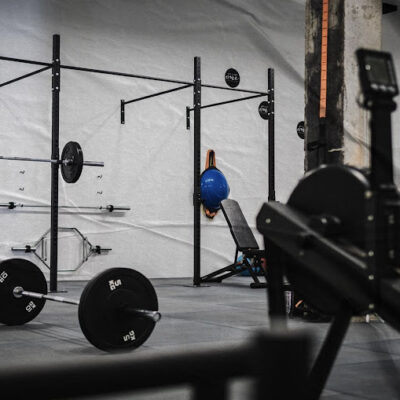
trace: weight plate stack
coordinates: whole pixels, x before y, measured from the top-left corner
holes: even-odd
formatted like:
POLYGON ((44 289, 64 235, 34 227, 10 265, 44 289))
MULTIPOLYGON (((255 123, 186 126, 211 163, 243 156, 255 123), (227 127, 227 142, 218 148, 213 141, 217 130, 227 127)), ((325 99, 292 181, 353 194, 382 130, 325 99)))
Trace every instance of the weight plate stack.
POLYGON ((88 341, 98 348, 107 351, 127 350, 137 348, 147 340, 154 328, 155 322, 147 318, 141 317, 128 310, 143 309, 153 311, 158 311, 158 302, 156 293, 150 281, 142 274, 134 270, 126 268, 112 268, 101 273, 89 282, 82 293, 79 306, 79 320, 81 328, 88 341))
POLYGON ((61 173, 64 180, 68 183, 73 183, 77 182, 81 175, 83 168, 83 162, 84 162, 82 149, 78 142, 70 141, 64 146, 61 157, 62 161, 66 160, 70 160, 71 162, 66 164, 64 163, 61 164, 61 173))
POLYGON ((8 325, 22 325, 32 320, 40 313, 44 306, 46 300, 33 298, 23 297, 17 298, 14 294, 15 287, 21 287, 26 291, 32 291, 47 294, 47 284, 44 275, 38 267, 29 260, 15 258, 6 260, 0 263, 0 323, 8 325))

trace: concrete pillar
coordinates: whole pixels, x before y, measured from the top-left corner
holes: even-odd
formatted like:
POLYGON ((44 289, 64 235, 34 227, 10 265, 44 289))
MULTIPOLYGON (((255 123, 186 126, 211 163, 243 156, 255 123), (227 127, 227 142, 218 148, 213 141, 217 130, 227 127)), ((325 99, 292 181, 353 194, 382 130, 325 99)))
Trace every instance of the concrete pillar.
MULTIPOLYGON (((382 0, 329 0, 328 37, 327 68, 327 93, 325 127, 326 137, 325 159, 327 163, 344 163, 362 167, 367 166, 369 162, 369 151, 362 143, 369 144, 369 135, 366 112, 357 106, 356 99, 359 94, 359 88, 357 67, 354 51, 360 47, 379 49, 381 45, 382 25, 382 0)), ((306 7, 305 107, 305 170, 317 167, 319 163, 317 145, 321 138, 320 133, 323 129, 319 115, 320 99, 321 45, 321 35, 322 29, 321 20, 323 0, 307 0, 306 7)))

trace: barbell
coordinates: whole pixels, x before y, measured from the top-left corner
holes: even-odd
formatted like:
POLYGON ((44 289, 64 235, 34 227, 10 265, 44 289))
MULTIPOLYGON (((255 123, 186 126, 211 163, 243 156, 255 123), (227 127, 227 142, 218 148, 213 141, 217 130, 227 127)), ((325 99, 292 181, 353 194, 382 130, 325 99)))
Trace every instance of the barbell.
MULTIPOLYGON (((98 206, 72 206, 62 205, 56 206, 60 209, 77 209, 94 210, 98 210, 111 212, 116 211, 129 211, 132 209, 128 206, 116 206, 109 204, 110 205, 98 206)), ((13 201, 6 203, 0 203, 0 208, 7 208, 11 210, 17 208, 51 208, 51 205, 47 204, 38 204, 40 205, 34 204, 18 203, 13 201)))
POLYGON ((78 142, 70 141, 64 147, 61 155, 61 159, 48 159, 24 157, 0 156, 0 160, 23 161, 52 163, 61 165, 61 173, 64 180, 68 183, 75 183, 79 179, 82 172, 83 166, 104 167, 104 162, 90 161, 84 161, 82 149, 78 142))
POLYGON ((63 303, 77 305, 80 327, 87 340, 96 347, 104 351, 131 350, 138 347, 148 339, 161 316, 158 310, 158 301, 156 293, 150 281, 142 274, 132 269, 126 268, 111 268, 94 277, 86 286, 81 295, 80 300, 76 300, 48 294, 45 276, 35 264, 25 259, 14 258, 0 262, 0 323, 7 325, 21 325, 31 321, 41 312, 47 300, 63 303))

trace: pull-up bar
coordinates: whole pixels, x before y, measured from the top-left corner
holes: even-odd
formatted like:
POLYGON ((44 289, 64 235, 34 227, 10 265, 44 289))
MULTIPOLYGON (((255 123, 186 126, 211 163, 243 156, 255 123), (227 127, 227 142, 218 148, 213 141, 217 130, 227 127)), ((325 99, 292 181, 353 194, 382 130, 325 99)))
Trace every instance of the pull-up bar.
POLYGON ((150 95, 144 96, 127 101, 123 100, 121 100, 121 124, 125 124, 125 105, 143 100, 151 98, 170 93, 184 89, 193 86, 193 84, 185 84, 185 85, 177 87, 167 90, 159 92, 154 93, 150 95))
MULTIPOLYGON (((185 81, 138 74, 137 74, 106 70, 66 65, 60 64, 59 67, 63 69, 102 74, 126 77, 149 80, 151 80, 169 83, 175 83, 184 85, 193 86, 192 82, 185 81)), ((42 72, 52 67, 53 63, 49 63, 32 60, 25 59, 0 56, 0 60, 30 64, 36 65, 40 65, 48 67, 48 68, 36 71, 33 73, 28 74, 19 78, 19 80, 37 73, 42 72)), ((234 91, 246 93, 251 93, 255 94, 266 95, 267 93, 252 90, 244 89, 240 89, 221 86, 217 85, 207 84, 202 84, 202 87, 224 90, 234 91)))

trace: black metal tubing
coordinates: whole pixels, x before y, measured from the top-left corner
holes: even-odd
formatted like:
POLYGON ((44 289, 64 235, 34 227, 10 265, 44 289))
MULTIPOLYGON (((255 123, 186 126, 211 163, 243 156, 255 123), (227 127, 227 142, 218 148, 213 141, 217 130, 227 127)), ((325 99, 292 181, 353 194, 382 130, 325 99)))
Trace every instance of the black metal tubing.
POLYGON ((121 355, 93 361, 82 360, 78 362, 69 362, 40 366, 0 370, 0 381, 4 398, 22 399, 26 397, 26 388, 29 387, 29 397, 34 398, 47 399, 70 398, 122 392, 146 388, 156 388, 162 386, 170 386, 199 381, 201 376, 207 377, 211 375, 215 378, 226 379, 230 377, 247 376, 255 370, 247 368, 250 362, 249 355, 254 354, 254 350, 247 346, 230 349, 219 349, 214 346, 211 351, 191 351, 167 354, 156 356, 141 354, 129 357, 121 355))
POLYGON ((250 90, 246 89, 242 89, 226 87, 222 86, 207 84, 202 84, 202 87, 216 89, 233 91, 237 92, 248 93, 257 94, 261 96, 265 96, 269 93, 258 91, 250 90))
POLYGON ((63 69, 73 70, 77 71, 95 73, 109 75, 127 77, 142 79, 147 80, 151 80, 163 82, 182 84, 192 84, 189 82, 178 80, 168 79, 150 76, 136 74, 105 70, 81 67, 65 65, 59 66, 63 69))
POLYGON ((275 196, 275 114, 274 91, 275 87, 274 80, 274 69, 270 68, 268 70, 268 97, 269 107, 268 130, 268 201, 275 201, 276 197, 275 196))
MULTIPOLYGON (((117 355, 95 360, 83 360, 35 365, 24 365, 17 367, 4 367, 0 369, 0 385, 3 398, 16 400, 27 398, 27 387, 31 398, 49 399, 72 398, 129 392, 140 389, 166 387, 189 384, 194 386, 196 399, 214 400, 213 394, 221 393, 223 384, 234 378, 247 377, 260 381, 258 386, 261 392, 267 391, 268 398, 286 400, 296 399, 303 400, 301 394, 304 384, 303 375, 307 368, 307 359, 309 348, 308 337, 300 333, 282 334, 262 333, 248 344, 232 346, 218 344, 188 351, 166 352, 158 354, 144 352, 134 355, 117 355), (213 388, 212 382, 217 382, 219 387, 217 391, 213 388), (286 381, 288 376, 293 377, 290 382, 286 381), (206 397, 207 387, 210 395, 206 397)), ((259 395, 256 399, 266 398, 259 395)))
POLYGON ((191 111, 190 107, 187 106, 186 109, 186 129, 189 130, 190 130, 190 109, 191 111))
POLYGON ((52 66, 47 66, 40 69, 26 74, 13 79, 0 84, 0 87, 2 87, 13 83, 18 81, 29 77, 40 73, 50 69, 51 67, 52 66))
MULTIPOLYGON (((76 70, 76 71, 96 73, 103 74, 119 76, 129 77, 141 79, 158 81, 162 82, 175 83, 192 86, 193 83, 186 81, 176 80, 157 77, 135 74, 104 70, 73 66, 65 65, 61 65, 62 69, 76 70)), ((267 93, 252 90, 244 89, 240 89, 208 84, 202 84, 201 86, 203 87, 215 89, 235 91, 237 92, 250 93, 262 95, 267 95, 267 93)))
POLYGON ((193 396, 190 398, 193 400, 228 400, 228 389, 227 380, 220 379, 220 380, 210 378, 206 378, 199 382, 194 385, 193 396))
MULTIPOLYGON (((144 75, 127 73, 122 72, 105 70, 89 68, 66 65, 60 65, 61 69, 66 69, 79 71, 111 75, 129 77, 148 80, 152 80, 164 82, 175 83, 187 85, 194 85, 190 82, 163 78, 144 75)), ((240 89, 221 86, 217 85, 207 84, 202 84, 202 87, 216 89, 233 91, 246 93, 250 93, 263 95, 267 95, 267 93, 263 92, 245 89, 240 89)), ((25 63, 39 65, 47 66, 51 67, 53 64, 38 61, 23 59, 0 56, 0 60, 25 63)))
POLYGON ((120 122, 121 124, 125 124, 125 101, 122 99, 121 98, 120 105, 120 122))
POLYGON ((185 84, 185 85, 177 87, 163 91, 154 93, 153 94, 144 96, 127 101, 123 100, 121 100, 121 124, 125 124, 125 106, 128 104, 155 97, 166 94, 185 89, 189 87, 193 86, 193 84, 185 84))
POLYGON ((194 226, 193 224, 194 234, 193 238, 194 242, 194 271, 193 286, 200 286, 201 280, 201 211, 200 174, 201 140, 201 61, 200 57, 194 57, 194 75, 193 98, 194 120, 194 179, 193 196, 194 218, 194 226))
POLYGON ((315 400, 319 399, 328 379, 330 373, 351 321, 352 315, 352 311, 348 304, 343 304, 343 308, 338 313, 335 317, 330 327, 322 347, 313 366, 309 375, 308 384, 308 395, 310 400, 315 400))
MULTIPOLYGON (((268 95, 266 94, 256 94, 258 95, 249 96, 241 98, 230 100, 214 103, 202 106, 201 105, 201 109, 204 109, 222 105, 243 101, 256 98, 262 97, 268 95)), ((189 111, 193 111, 194 109, 195 108, 190 108, 189 111)))
MULTIPOLYGON (((58 272, 58 200, 59 178, 59 163, 51 163, 51 216, 50 239, 50 292, 56 292, 58 284, 57 278, 58 272)), ((52 75, 52 150, 51 159, 59 160, 59 104, 60 82, 60 35, 53 35, 53 52, 52 75)))
POLYGON ((188 84, 181 86, 163 91, 159 92, 149 95, 133 99, 128 101, 124 101, 125 106, 126 105, 135 102, 155 97, 173 92, 177 91, 193 86, 193 84, 188 84))
POLYGON ((264 236, 265 251, 268 258, 268 267, 266 270, 266 279, 268 283, 267 297, 268 299, 268 312, 272 329, 277 329, 278 331, 286 327, 286 307, 284 281, 284 271, 282 263, 282 251, 270 240, 264 236))
POLYGON ((52 63, 49 63, 31 60, 16 58, 7 57, 3 56, 0 56, 0 60, 15 62, 25 63, 29 64, 38 65, 47 66, 51 68, 52 67, 52 63))

